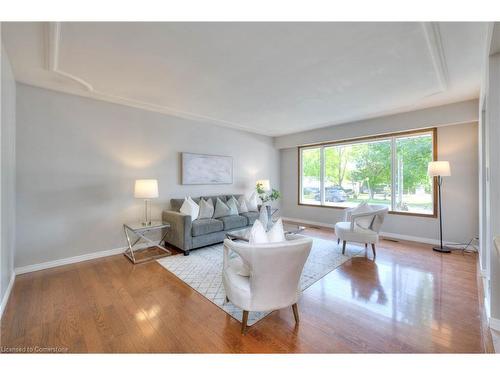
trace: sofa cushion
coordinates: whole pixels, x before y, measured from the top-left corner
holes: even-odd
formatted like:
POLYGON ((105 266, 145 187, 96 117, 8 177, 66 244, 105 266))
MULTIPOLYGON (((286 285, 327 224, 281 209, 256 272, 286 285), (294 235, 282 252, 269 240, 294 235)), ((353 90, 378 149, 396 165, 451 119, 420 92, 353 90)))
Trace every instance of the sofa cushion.
POLYGON ((222 231, 224 227, 223 222, 219 220, 210 218, 211 219, 197 219, 192 222, 192 236, 194 237, 206 234, 222 231))
POLYGON ((244 212, 246 213, 241 213, 240 216, 242 216, 246 217, 248 221, 248 225, 253 225, 253 224, 257 218, 258 220, 259 214, 258 212, 244 212))
POLYGON ((222 221, 224 226, 224 230, 228 230, 247 226, 248 220, 247 218, 239 215, 230 215, 232 216, 227 216, 219 218, 218 220, 222 221))

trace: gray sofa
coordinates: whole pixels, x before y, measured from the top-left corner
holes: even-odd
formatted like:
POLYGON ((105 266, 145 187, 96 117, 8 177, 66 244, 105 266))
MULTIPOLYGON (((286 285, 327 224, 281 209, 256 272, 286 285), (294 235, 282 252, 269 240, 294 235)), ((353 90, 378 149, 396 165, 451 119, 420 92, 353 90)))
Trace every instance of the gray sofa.
MULTIPOLYGON (((163 211, 162 215, 162 219, 171 224, 165 239, 167 243, 183 251, 185 255, 189 255, 190 250, 218 243, 223 242, 227 231, 243 228, 253 225, 259 214, 258 212, 252 212, 242 213, 238 215, 227 216, 216 219, 199 219, 192 221, 190 216, 180 213, 180 209, 185 199, 171 199, 171 209, 163 211)), ((219 198, 224 202, 232 196, 237 199, 242 195, 234 194, 235 195, 224 195, 203 197, 204 199, 212 199, 215 208, 216 199, 219 198)), ((201 198, 192 198, 197 204, 201 198)))

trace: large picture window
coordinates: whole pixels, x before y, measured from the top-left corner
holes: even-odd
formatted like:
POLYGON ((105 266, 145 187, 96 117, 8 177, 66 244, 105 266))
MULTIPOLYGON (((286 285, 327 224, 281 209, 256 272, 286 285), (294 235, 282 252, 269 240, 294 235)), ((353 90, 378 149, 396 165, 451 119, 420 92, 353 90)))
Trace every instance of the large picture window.
POLYGON ((435 216, 434 197, 434 180, 427 176, 427 163, 435 159, 436 130, 431 130, 394 134, 383 136, 309 146, 299 147, 300 178, 299 185, 299 204, 331 207, 353 207, 363 201, 374 204, 386 205, 392 213, 427 215, 435 216))

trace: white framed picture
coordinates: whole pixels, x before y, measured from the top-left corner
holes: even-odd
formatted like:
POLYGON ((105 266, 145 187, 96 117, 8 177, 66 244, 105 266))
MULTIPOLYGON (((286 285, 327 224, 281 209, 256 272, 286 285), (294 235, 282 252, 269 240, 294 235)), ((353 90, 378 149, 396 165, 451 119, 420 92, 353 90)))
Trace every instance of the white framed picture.
POLYGON ((233 158, 230 156, 226 156, 199 154, 183 152, 182 155, 182 174, 182 184, 187 185, 218 184, 233 184, 233 158))

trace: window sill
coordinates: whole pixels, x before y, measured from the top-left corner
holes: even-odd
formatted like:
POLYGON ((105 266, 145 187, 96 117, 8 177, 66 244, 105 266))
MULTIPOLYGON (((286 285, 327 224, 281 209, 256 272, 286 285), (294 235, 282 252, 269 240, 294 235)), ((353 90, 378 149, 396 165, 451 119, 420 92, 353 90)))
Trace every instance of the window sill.
MULTIPOLYGON (((432 214, 416 213, 408 212, 394 211, 388 210, 388 214, 394 215, 411 216, 418 217, 433 218, 437 218, 437 214, 432 214)), ((311 207, 324 208, 341 209, 352 208, 350 207, 338 206, 324 205, 316 204, 300 203, 299 201, 298 205, 301 206, 311 207)))

